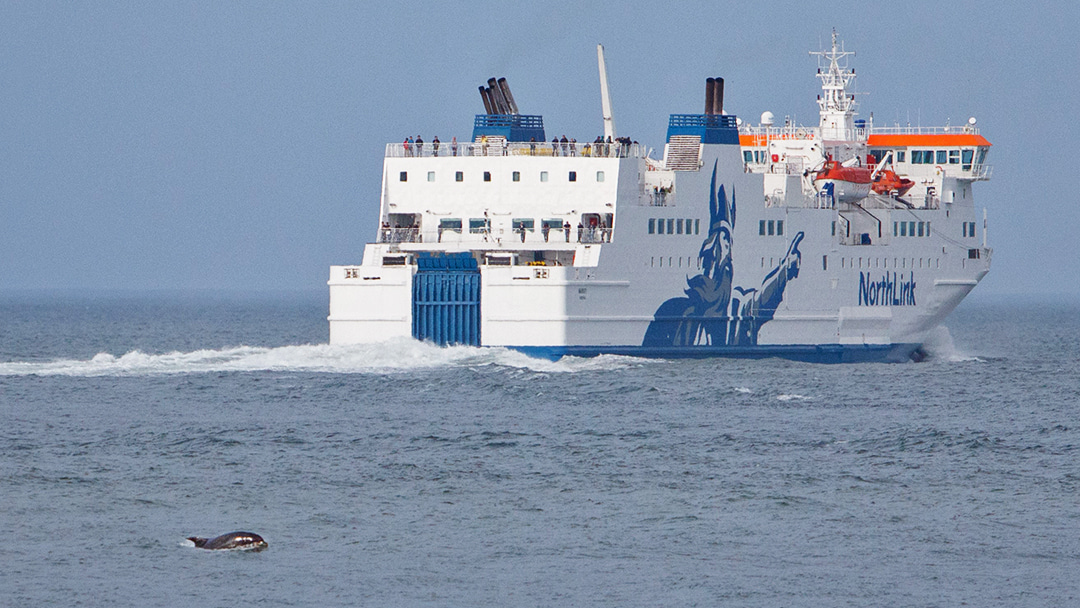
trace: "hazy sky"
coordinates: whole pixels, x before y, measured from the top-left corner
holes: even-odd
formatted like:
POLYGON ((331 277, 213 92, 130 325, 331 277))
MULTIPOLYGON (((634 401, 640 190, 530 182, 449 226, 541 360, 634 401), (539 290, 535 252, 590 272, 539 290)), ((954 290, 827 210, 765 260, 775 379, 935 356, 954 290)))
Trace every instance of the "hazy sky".
POLYGON ((610 8, 586 2, 57 2, 4 0, 0 9, 0 288, 324 290, 329 264, 359 263, 364 243, 376 235, 383 146, 411 135, 469 138, 473 116, 484 110, 476 88, 491 76, 506 76, 522 112, 543 114, 548 133, 589 140, 602 131, 594 45, 604 43, 618 131, 662 151, 668 113, 702 112, 705 77, 726 78, 726 110, 756 122, 762 111, 816 125, 816 61, 806 53, 821 48, 834 26, 855 56, 862 115, 883 124, 959 125, 974 115, 992 147, 993 180, 976 184, 976 202, 989 210, 993 267, 977 294, 1080 293, 1080 189, 1071 150, 1080 137, 1078 99, 1080 3, 1072 2, 612 2, 610 8))

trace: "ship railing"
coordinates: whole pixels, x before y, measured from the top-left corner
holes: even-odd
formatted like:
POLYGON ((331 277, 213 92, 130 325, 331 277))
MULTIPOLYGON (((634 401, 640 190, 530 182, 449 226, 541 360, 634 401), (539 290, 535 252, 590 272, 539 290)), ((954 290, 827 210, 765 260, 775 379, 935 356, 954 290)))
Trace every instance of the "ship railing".
POLYGON ((973 165, 970 171, 971 178, 975 180, 989 180, 992 174, 993 166, 985 164, 973 165))
POLYGON ((580 243, 589 244, 603 243, 611 241, 611 228, 603 227, 592 227, 588 228, 584 228, 581 232, 579 240, 580 243))
POLYGON ((378 243, 411 243, 422 242, 422 238, 418 227, 394 228, 384 227, 380 229, 378 243))
POLYGON ((441 141, 437 148, 432 142, 425 142, 419 146, 415 144, 393 143, 386 145, 385 156, 390 158, 429 157, 519 156, 607 158, 641 158, 646 156, 647 150, 645 146, 636 144, 578 142, 574 143, 532 142, 506 142, 499 139, 491 142, 460 142, 456 144, 441 141))
POLYGON ((930 135, 953 134, 979 134, 979 128, 969 125, 959 126, 944 125, 946 126, 917 126, 905 125, 879 126, 875 125, 869 130, 871 135, 930 135))

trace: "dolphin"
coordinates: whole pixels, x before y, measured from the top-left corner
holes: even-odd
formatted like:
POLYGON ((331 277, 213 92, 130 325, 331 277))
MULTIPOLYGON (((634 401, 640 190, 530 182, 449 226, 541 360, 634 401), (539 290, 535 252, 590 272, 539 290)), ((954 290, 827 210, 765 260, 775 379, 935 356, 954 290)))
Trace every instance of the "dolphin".
POLYGON ((260 535, 250 532, 236 531, 212 538, 192 537, 186 538, 194 543, 195 547, 210 550, 234 550, 257 551, 264 549, 269 545, 260 535))

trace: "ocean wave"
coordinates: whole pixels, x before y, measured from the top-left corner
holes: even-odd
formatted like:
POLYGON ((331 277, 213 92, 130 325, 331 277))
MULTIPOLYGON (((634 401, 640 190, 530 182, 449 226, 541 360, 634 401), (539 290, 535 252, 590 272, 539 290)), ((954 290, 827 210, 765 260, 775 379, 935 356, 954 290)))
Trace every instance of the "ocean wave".
POLYGON ((564 373, 617 370, 640 365, 644 360, 632 357, 605 355, 591 358, 567 357, 555 361, 530 357, 514 350, 498 347, 438 346, 409 339, 402 339, 373 344, 340 346, 326 344, 267 347, 240 346, 227 348, 153 354, 134 351, 118 356, 102 352, 87 360, 64 359, 42 362, 0 362, 0 376, 132 376, 264 371, 342 373, 392 373, 434 368, 470 367, 490 365, 547 373, 564 373))

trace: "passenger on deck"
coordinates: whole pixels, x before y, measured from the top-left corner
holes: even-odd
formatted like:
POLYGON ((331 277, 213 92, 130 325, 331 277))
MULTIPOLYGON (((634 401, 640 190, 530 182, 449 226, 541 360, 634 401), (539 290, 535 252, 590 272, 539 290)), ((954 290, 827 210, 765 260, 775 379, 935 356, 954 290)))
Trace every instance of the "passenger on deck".
POLYGON ((570 242, 571 226, 569 222, 565 222, 563 227, 564 229, 566 242, 568 243, 570 242))
POLYGON ((456 137, 457 136, 454 136, 451 143, 452 155, 456 157, 458 153, 458 143, 456 137))
POLYGON ((423 143, 422 137, 418 135, 415 140, 416 152, 418 157, 423 157, 423 143))
POLYGON ((438 155, 440 144, 441 142, 436 134, 432 142, 433 150, 433 156, 437 157, 438 155))
POLYGON ((413 141, 411 135, 403 141, 404 152, 406 156, 412 156, 412 145, 413 141))

